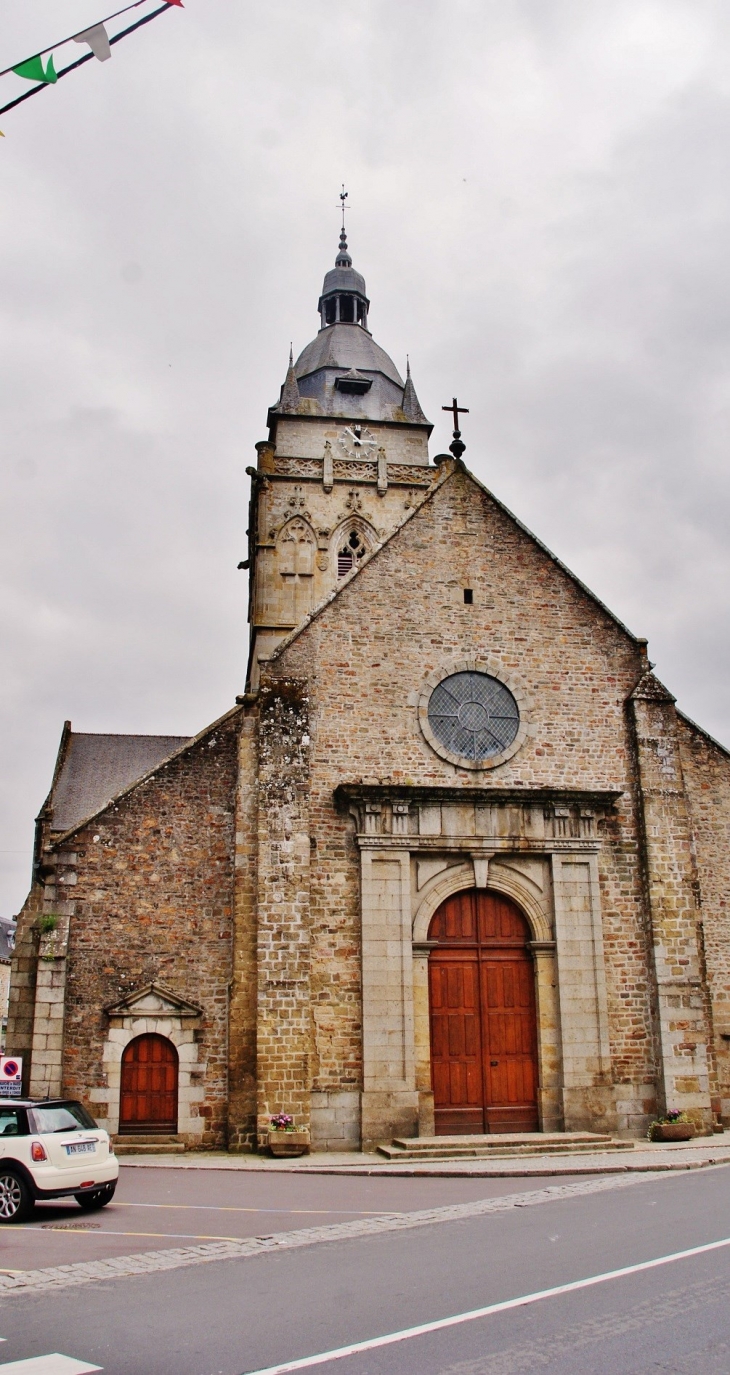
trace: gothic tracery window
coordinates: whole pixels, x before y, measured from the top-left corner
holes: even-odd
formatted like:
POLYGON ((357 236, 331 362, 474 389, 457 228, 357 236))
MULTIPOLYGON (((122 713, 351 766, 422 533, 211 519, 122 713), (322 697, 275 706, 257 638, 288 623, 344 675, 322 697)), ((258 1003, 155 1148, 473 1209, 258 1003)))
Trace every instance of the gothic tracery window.
POLYGON ((350 534, 344 546, 339 550, 337 558, 338 570, 338 578, 344 578, 363 557, 367 551, 364 541, 358 532, 353 530, 350 534))
POLYGON ((282 601, 281 610, 286 623, 295 624, 312 609, 315 541, 310 525, 305 521, 298 518, 289 522, 284 528, 279 541, 279 568, 282 581, 282 601))

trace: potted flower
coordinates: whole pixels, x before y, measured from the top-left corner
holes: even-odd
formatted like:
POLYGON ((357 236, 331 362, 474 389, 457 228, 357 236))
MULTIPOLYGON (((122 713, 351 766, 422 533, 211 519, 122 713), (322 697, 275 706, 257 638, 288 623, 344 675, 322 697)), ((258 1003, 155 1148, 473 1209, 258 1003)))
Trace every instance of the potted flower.
POLYGON ((271 1153, 277 1157, 291 1157, 304 1155, 309 1152, 310 1139, 308 1130, 296 1130, 294 1123, 294 1118, 290 1114, 282 1112, 271 1116, 268 1142, 271 1153))
POLYGON ((673 1142, 690 1140, 695 1134, 694 1124, 686 1114, 677 1110, 670 1110, 650 1124, 648 1136, 651 1141, 673 1142))

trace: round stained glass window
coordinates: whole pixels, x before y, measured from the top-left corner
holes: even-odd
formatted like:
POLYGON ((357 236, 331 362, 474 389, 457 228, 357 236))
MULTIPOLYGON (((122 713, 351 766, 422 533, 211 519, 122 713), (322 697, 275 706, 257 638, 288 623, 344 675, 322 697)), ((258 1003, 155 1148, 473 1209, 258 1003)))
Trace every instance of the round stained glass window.
POLYGON ((517 703, 507 687, 497 679, 485 673, 467 671, 454 674, 442 680, 433 690, 428 703, 428 722, 435 739, 451 753, 472 761, 485 760, 500 754, 515 741, 521 723, 517 703))

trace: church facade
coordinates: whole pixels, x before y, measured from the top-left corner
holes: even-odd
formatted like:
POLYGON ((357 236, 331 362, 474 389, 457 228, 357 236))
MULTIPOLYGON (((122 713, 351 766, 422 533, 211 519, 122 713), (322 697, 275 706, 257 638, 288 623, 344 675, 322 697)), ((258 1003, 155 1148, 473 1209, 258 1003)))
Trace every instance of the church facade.
POLYGON ((405 381, 369 332, 366 284, 353 265, 343 236, 335 267, 324 277, 318 336, 290 366, 249 476, 250 654, 246 689, 223 717, 192 738, 82 734, 66 723, 48 798, 37 821, 33 885, 18 922, 6 1046, 23 1059, 27 1093, 78 1096, 115 1136, 178 1137, 188 1148, 256 1149, 265 1142, 272 1113, 290 1112, 318 1150, 369 1149, 396 1136, 586 1129, 640 1137, 658 1111, 680 1109, 705 1133, 730 1116, 730 753, 680 713, 637 638, 466 469, 457 437, 452 453, 428 459, 430 429, 408 371, 405 381))

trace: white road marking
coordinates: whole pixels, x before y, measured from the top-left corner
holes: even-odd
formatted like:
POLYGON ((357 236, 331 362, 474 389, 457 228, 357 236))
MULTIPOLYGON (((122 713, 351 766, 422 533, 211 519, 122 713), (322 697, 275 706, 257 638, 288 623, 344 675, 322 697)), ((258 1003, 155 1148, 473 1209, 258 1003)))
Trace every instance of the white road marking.
POLYGON ((4 1375, 90 1375, 94 1372, 103 1371, 102 1367, 85 1363, 58 1353, 47 1355, 0 1365, 0 1372, 4 1375))
POLYGON ((249 1373, 249 1375, 283 1375, 379 1348, 452 1327, 565 1294, 730 1246, 729 1238, 668 1255, 516 1298, 500 1302, 447 1318, 438 1320, 308 1357, 282 1363, 249 1373))

